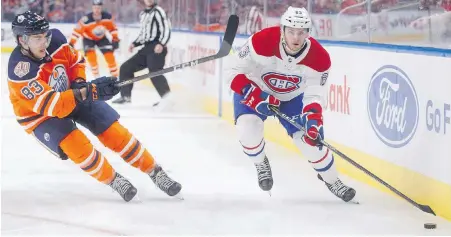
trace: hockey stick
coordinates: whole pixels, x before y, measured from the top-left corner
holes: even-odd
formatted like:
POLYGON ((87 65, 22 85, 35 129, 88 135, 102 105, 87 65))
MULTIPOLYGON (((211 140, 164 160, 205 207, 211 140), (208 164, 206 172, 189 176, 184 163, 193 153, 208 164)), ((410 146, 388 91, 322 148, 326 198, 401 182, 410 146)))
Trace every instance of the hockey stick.
POLYGON ((143 75, 119 82, 115 85, 118 87, 121 87, 146 79, 161 75, 181 69, 188 67, 192 67, 202 63, 221 58, 226 56, 229 54, 238 29, 239 19, 237 15, 231 15, 229 18, 223 40, 219 51, 214 55, 209 56, 201 58, 180 64, 173 66, 157 71, 153 72, 143 75))
MULTIPOLYGON (((430 206, 420 204, 416 202, 402 193, 368 170, 338 150, 334 147, 323 140, 320 140, 320 144, 328 148, 332 151, 337 154, 352 165, 374 179, 378 182, 383 185, 402 198, 414 206, 425 212, 435 215, 435 213, 430 206)), ((295 127, 301 131, 305 132, 304 127, 297 123, 291 118, 285 114, 284 114, 274 107, 269 108, 274 112, 280 117, 288 122, 295 127)))

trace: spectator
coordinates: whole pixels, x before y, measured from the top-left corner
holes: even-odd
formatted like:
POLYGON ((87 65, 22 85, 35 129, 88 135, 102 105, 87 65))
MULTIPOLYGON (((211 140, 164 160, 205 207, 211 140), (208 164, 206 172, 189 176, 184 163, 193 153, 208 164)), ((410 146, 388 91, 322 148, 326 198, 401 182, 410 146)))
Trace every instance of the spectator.
POLYGON ((341 12, 342 14, 355 15, 360 15, 366 13, 366 6, 367 5, 363 4, 359 6, 355 6, 360 3, 356 0, 344 0, 341 4, 341 12), (353 6, 355 7, 352 7, 353 6))

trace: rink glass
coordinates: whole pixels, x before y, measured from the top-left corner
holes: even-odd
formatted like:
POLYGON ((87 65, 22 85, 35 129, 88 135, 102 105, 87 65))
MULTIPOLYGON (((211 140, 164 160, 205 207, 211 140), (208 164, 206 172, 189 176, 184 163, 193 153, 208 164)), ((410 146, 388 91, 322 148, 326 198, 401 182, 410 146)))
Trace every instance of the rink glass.
MULTIPOLYGON (((301 7, 307 8, 313 20, 313 31, 311 35, 319 39, 383 43, 422 46, 431 46, 441 48, 451 48, 451 0, 382 0, 378 1, 352 0, 167 0, 163 1, 159 0, 159 5, 165 9, 170 19, 173 29, 194 31, 213 32, 223 32, 229 14, 237 14, 240 18, 239 34, 250 34, 248 26, 253 24, 252 19, 261 21, 261 27, 278 25, 279 18, 288 6, 301 7)), ((53 1, 48 4, 44 4, 44 0, 27 1, 9 0, 2 0, 2 21, 11 21, 16 13, 29 9, 34 10, 43 15, 52 22, 67 23, 75 23, 87 12, 91 11, 91 0, 77 0, 53 1)), ((113 14, 118 24, 137 25, 139 12, 143 9, 142 1, 132 0, 112 0, 104 2, 104 8, 113 14)))

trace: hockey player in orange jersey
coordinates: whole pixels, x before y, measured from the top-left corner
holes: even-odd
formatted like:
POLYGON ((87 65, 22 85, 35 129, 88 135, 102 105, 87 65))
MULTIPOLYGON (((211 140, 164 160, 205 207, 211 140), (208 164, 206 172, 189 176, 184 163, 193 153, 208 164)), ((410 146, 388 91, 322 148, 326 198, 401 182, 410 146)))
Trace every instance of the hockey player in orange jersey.
POLYGON ((170 196, 178 195, 182 186, 168 176, 144 147, 129 131, 118 122, 119 114, 104 101, 110 99, 120 91, 115 85, 117 78, 107 77, 101 77, 88 82, 85 78, 85 64, 83 56, 67 44, 66 39, 60 31, 56 29, 49 30, 49 24, 47 20, 33 12, 28 11, 22 14, 17 15, 12 23, 12 30, 18 45, 11 54, 8 64, 8 86, 10 94, 10 98, 18 123, 29 133, 36 137, 40 143, 55 155, 64 160, 69 158, 85 172, 101 182, 110 186, 121 195, 125 201, 129 201, 136 195, 137 190, 129 181, 114 170, 107 160, 91 143, 85 135, 77 128, 77 124, 85 127, 98 137, 102 144, 119 154, 129 164, 148 174, 157 187, 170 196))
POLYGON ((119 48, 119 44, 118 31, 112 17, 109 13, 102 11, 103 0, 93 0, 92 11, 80 19, 71 36, 69 44, 74 46, 78 39, 82 38, 85 55, 91 68, 94 77, 99 77, 99 71, 95 46, 97 46, 103 54, 109 68, 110 72, 113 77, 119 77, 119 71, 113 51, 119 48), (112 42, 106 36, 106 31, 109 31, 112 37, 112 42))

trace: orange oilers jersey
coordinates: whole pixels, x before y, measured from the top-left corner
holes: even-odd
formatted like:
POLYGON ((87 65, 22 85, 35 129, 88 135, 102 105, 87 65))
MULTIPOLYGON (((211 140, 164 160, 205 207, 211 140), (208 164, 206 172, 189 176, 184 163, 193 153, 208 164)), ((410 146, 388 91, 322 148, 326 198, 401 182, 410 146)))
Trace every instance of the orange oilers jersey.
POLYGON ((70 44, 74 45, 79 38, 85 38, 91 40, 97 41, 103 39, 105 36, 106 31, 109 31, 112 37, 112 41, 119 41, 117 28, 114 22, 112 17, 109 13, 105 12, 101 12, 101 20, 96 21, 93 17, 93 13, 91 12, 80 19, 75 29, 74 30, 70 39, 70 44))
POLYGON ((76 106, 76 101, 73 92, 70 88, 70 83, 77 78, 85 79, 85 64, 83 56, 77 51, 67 44, 65 36, 58 29, 51 29, 52 35, 51 41, 47 50, 47 56, 41 60, 37 61, 23 54, 19 46, 15 48, 10 57, 8 64, 8 85, 10 98, 17 120, 29 134, 42 122, 51 117, 57 117, 62 118, 67 116, 73 111, 76 106))

